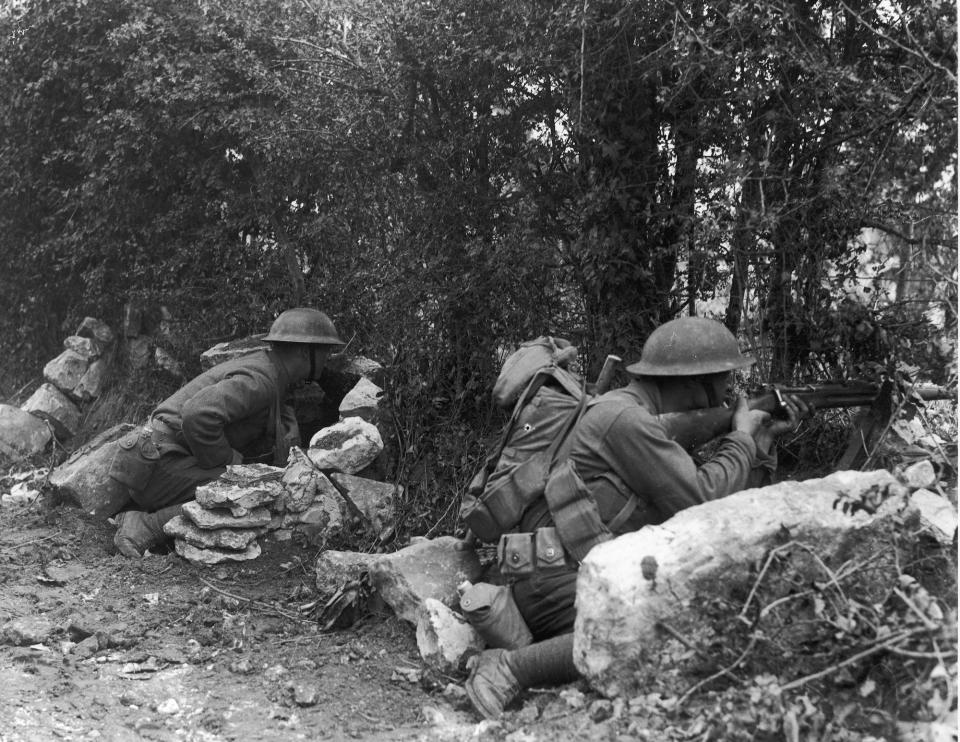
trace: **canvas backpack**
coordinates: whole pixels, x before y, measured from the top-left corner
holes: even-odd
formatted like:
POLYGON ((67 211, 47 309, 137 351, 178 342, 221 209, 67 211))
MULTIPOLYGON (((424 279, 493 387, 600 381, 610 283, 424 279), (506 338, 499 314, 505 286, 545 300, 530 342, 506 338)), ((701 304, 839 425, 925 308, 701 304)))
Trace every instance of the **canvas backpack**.
POLYGON ((556 463, 566 457, 572 433, 591 396, 583 378, 566 366, 576 357, 576 348, 563 339, 543 337, 524 344, 505 361, 494 389, 494 397, 498 404, 513 403, 512 413, 493 452, 468 487, 461 504, 460 515, 473 533, 483 541, 494 542, 517 526, 526 508, 544 495, 547 480, 556 463))

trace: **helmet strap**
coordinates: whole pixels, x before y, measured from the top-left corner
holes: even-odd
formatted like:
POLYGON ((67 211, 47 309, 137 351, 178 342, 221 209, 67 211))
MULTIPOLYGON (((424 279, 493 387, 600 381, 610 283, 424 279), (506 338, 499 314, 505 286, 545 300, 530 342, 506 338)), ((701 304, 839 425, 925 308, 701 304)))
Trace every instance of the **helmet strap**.
POLYGON ((710 408, 722 406, 723 400, 719 399, 714 384, 710 382, 710 376, 701 375, 696 377, 696 379, 704 390, 708 400, 708 405, 710 408))

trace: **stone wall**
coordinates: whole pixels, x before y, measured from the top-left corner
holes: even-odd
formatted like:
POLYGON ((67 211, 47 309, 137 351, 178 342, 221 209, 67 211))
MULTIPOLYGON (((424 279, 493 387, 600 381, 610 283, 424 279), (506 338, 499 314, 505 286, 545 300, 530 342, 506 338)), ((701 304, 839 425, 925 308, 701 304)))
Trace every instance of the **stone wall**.
POLYGON ((43 369, 44 383, 18 408, 11 405, 0 405, 0 454, 15 460, 20 460, 43 452, 54 439, 63 444, 78 431, 84 413, 103 390, 110 371, 117 336, 107 324, 87 316, 73 334, 65 339, 63 352, 48 362, 43 369))

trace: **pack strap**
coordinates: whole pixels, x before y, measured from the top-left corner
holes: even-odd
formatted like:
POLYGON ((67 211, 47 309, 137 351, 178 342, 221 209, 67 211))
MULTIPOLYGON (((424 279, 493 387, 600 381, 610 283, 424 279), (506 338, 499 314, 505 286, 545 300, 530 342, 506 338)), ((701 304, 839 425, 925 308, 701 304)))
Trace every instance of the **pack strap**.
POLYGON ((579 396, 580 403, 566 423, 562 434, 556 438, 549 450, 549 460, 553 460, 560 445, 582 414, 586 404, 586 397, 585 388, 579 387, 563 375, 555 373, 556 368, 551 366, 539 370, 533 375, 522 393, 520 394, 494 453, 488 457, 485 468, 488 475, 492 472, 500 458, 515 428, 522 410, 546 382, 552 379, 560 383, 571 396, 579 396))

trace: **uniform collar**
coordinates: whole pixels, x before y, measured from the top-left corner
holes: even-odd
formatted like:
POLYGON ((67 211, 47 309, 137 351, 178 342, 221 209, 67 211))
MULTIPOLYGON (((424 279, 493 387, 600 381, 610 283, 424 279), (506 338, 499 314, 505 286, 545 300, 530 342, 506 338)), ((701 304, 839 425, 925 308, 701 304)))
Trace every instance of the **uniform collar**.
POLYGON ((659 387, 654 381, 646 379, 642 377, 634 377, 622 390, 635 399, 637 403, 644 407, 654 414, 659 414, 662 410, 663 406, 662 399, 659 387))

